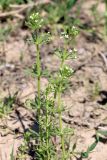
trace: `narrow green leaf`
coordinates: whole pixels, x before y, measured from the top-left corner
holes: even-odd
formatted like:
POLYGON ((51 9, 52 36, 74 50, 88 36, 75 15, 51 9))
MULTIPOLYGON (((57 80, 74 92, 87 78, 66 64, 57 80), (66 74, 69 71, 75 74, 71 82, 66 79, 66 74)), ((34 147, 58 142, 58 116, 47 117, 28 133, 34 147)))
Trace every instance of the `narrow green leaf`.
POLYGON ((82 152, 81 155, 82 158, 88 158, 90 152, 93 151, 98 143, 98 140, 97 140, 89 146, 86 152, 82 152))
POLYGON ((76 4, 77 0, 68 0, 67 5, 67 9, 69 10, 70 9, 76 4))
POLYGON ((88 152, 82 152, 81 155, 82 158, 88 158, 89 154, 88 152))
POLYGON ((63 129, 63 134, 66 135, 72 134, 73 135, 74 134, 74 130, 71 128, 67 128, 67 127, 63 129))
POLYGON ((96 132, 104 136, 107 136, 107 129, 106 131, 104 130, 99 130, 96 132))
POLYGON ((98 142, 99 141, 96 141, 89 146, 87 151, 90 152, 94 150, 98 142))
POLYGON ((77 143, 76 145, 76 142, 75 142, 72 148, 72 151, 75 151, 76 147, 77 143))

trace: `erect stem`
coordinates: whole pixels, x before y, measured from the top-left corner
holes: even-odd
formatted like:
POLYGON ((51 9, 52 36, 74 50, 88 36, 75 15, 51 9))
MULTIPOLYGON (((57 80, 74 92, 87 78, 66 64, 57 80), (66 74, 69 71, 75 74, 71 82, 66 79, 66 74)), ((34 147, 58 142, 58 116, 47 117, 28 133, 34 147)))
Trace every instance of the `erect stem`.
POLYGON ((41 90, 40 85, 41 74, 41 70, 40 57, 40 53, 39 46, 40 45, 36 44, 37 58, 36 62, 37 68, 37 81, 38 79, 37 86, 38 100, 38 104, 37 115, 40 116, 40 88, 41 90))
POLYGON ((42 136, 41 121, 41 106, 40 102, 41 104, 40 99, 41 85, 40 79, 41 81, 41 66, 40 55, 39 44, 36 43, 37 58, 36 60, 37 70, 37 86, 38 100, 37 115, 37 119, 39 127, 40 142, 41 145, 42 143, 42 136))
MULTIPOLYGON (((63 154, 62 152, 63 156, 63 160, 65 160, 65 150, 64 137, 63 132, 62 121, 62 117, 61 104, 61 87, 62 87, 60 83, 59 89, 57 94, 58 96, 58 104, 59 118, 59 125, 61 136, 61 142, 62 150, 63 154)), ((60 67, 61 69, 63 66, 64 60, 62 60, 60 67)))
POLYGON ((65 160, 65 150, 64 137, 62 131, 63 133, 62 122, 62 118, 61 105, 61 93, 59 89, 58 94, 58 103, 59 117, 59 124, 61 136, 61 142, 63 155, 63 160, 65 160))

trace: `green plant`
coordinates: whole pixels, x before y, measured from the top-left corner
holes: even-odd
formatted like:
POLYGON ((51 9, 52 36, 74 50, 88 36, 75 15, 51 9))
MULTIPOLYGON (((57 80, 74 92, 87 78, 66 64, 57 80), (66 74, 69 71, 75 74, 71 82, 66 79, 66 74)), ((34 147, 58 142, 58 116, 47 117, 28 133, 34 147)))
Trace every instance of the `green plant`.
POLYGON ((100 87, 99 83, 97 82, 96 82, 93 87, 92 90, 92 99, 95 100, 95 99, 99 94, 101 88, 100 87))
POLYGON ((95 4, 93 4, 92 8, 91 6, 91 10, 94 20, 95 24, 98 25, 101 17, 100 16, 100 15, 97 9, 99 2, 98 0, 95 4))
POLYGON ((9 95, 9 96, 5 98, 0 100, 0 118, 2 118, 6 116, 10 113, 11 113, 12 109, 13 111, 14 105, 16 98, 17 93, 16 92, 13 96, 9 95))
POLYGON ((107 34, 107 0, 104 0, 105 6, 105 11, 103 17, 100 15, 97 9, 98 6, 100 1, 97 1, 96 4, 94 4, 91 8, 92 13, 94 18, 95 24, 97 27, 99 23, 103 18, 104 20, 104 32, 106 36, 107 34))
POLYGON ((59 70, 55 78, 55 81, 53 82, 54 90, 55 95, 56 93, 57 101, 58 108, 59 122, 59 133, 61 140, 62 151, 63 155, 62 158, 63 160, 67 159, 68 154, 66 153, 65 144, 65 139, 64 139, 66 135, 70 133, 70 130, 72 133, 72 128, 71 130, 68 128, 64 128, 63 130, 62 123, 62 113, 64 109, 62 103, 62 101, 61 96, 63 92, 66 88, 66 84, 71 76, 72 76, 74 71, 70 67, 65 64, 66 59, 67 60, 76 58, 76 53, 77 53, 76 49, 70 50, 67 49, 67 44, 69 44, 69 40, 71 42, 72 38, 74 41, 74 39, 78 34, 77 28, 73 27, 72 28, 68 30, 68 28, 63 32, 62 33, 60 38, 63 38, 65 45, 63 49, 59 48, 58 49, 57 51, 56 49, 56 54, 60 59, 61 63, 60 64, 59 70))
POLYGON ((86 152, 82 152, 81 155, 82 158, 88 158, 90 153, 94 150, 97 145, 99 141, 96 137, 96 140, 87 148, 86 152))
POLYGON ((47 154, 47 158, 48 160, 50 156, 49 151, 49 132, 48 130, 50 129, 49 115, 48 117, 49 110, 50 100, 52 104, 52 100, 47 98, 50 91, 48 86, 46 89, 45 95, 42 95, 41 94, 41 77, 43 74, 41 70, 40 52, 40 46, 45 43, 48 43, 50 40, 50 33, 44 33, 44 34, 39 32, 44 22, 41 18, 39 14, 39 13, 34 14, 34 12, 29 18, 29 20, 27 24, 32 31, 33 31, 32 35, 33 41, 36 47, 37 56, 36 58, 36 62, 33 68, 33 72, 36 76, 38 81, 37 84, 37 93, 38 93, 36 97, 35 98, 34 106, 36 106, 37 110, 37 118, 39 129, 39 134, 37 134, 38 139, 39 137, 38 147, 36 147, 37 154, 38 158, 44 157, 45 160, 46 156, 46 154, 42 154, 46 152, 47 154), (45 107, 46 111, 45 111, 46 113, 45 118, 42 113, 42 108, 45 107), (46 134, 42 132, 45 128, 46 134), (41 97, 43 96, 43 98, 41 97), (44 98, 44 100, 42 99, 44 98), (43 122, 44 120, 44 124, 43 122))
MULTIPOLYGON (((65 137, 70 134, 72 135, 73 134, 73 130, 69 128, 63 128, 62 124, 62 113, 64 109, 61 98, 62 94, 66 88, 66 85, 69 79, 73 74, 73 70, 69 66, 65 64, 65 61, 71 59, 75 59, 76 57, 77 50, 75 49, 70 49, 68 48, 69 42, 72 42, 78 34, 78 32, 77 28, 73 26, 72 28, 65 27, 63 32, 61 34, 60 38, 64 40, 64 45, 62 48, 60 47, 55 50, 55 54, 59 57, 60 61, 60 64, 59 69, 52 77, 52 75, 48 73, 48 79, 49 81, 47 86, 44 92, 42 91, 41 86, 41 77, 47 74, 45 73, 47 72, 42 71, 41 67, 40 52, 40 48, 42 44, 44 44, 48 43, 51 39, 51 35, 48 31, 48 33, 43 33, 41 32, 44 22, 44 20, 40 17, 39 13, 33 13, 29 18, 27 24, 32 31, 32 41, 36 47, 36 59, 35 64, 32 69, 30 71, 32 75, 37 77, 37 96, 35 96, 35 101, 31 101, 31 105, 35 110, 36 108, 36 115, 38 127, 38 131, 36 132, 32 131, 28 132, 28 136, 25 138, 27 143, 30 144, 30 140, 31 136, 33 138, 38 137, 38 141, 33 146, 33 150, 35 150, 35 153, 36 159, 43 160, 48 159, 46 160, 59 159, 66 160, 70 156, 70 152, 66 149, 65 137), (53 137, 59 138, 60 136, 62 152, 62 156, 57 155, 55 144, 53 142, 53 137), (57 121, 55 120, 56 116, 57 115, 59 120, 57 121)), ((61 149, 59 149, 60 151, 61 153, 61 149)))
POLYGON ((3 26, 0 30, 0 41, 5 41, 6 40, 8 36, 11 31, 11 26, 9 26, 5 27, 3 29, 3 26))
POLYGON ((59 24, 63 23, 61 24, 67 24, 65 25, 69 24, 71 25, 73 24, 69 22, 72 22, 72 19, 69 15, 69 13, 70 11, 77 2, 77 0, 63 0, 65 1, 61 0, 56 0, 58 1, 51 1, 53 2, 47 5, 43 5, 40 7, 44 8, 44 10, 48 13, 47 20, 48 22, 46 23, 54 24, 59 23, 59 24))
POLYGON ((6 45, 5 47, 5 42, 7 39, 9 35, 12 30, 11 26, 7 25, 9 26, 3 28, 2 26, 0 29, 0 42, 2 45, 1 46, 3 55, 4 53, 5 55, 5 51, 6 45))
MULTIPOLYGON (((64 43, 62 48, 60 45, 55 51, 56 56, 60 59, 60 63, 58 71, 53 74, 53 75, 49 73, 43 71, 41 67, 40 50, 41 45, 50 42, 51 38, 51 34, 49 33, 44 33, 42 32, 42 28, 44 24, 44 22, 40 16, 39 13, 33 13, 29 18, 27 24, 32 31, 32 41, 36 47, 36 58, 35 63, 31 70, 29 70, 31 74, 33 77, 37 77, 37 95, 36 95, 34 100, 29 102, 32 108, 36 113, 36 124, 37 122, 36 131, 29 128, 29 131, 25 132, 24 137, 24 143, 25 144, 21 145, 20 149, 19 159, 23 159, 27 153, 32 152, 33 152, 33 158, 37 160, 67 160, 71 158, 73 157, 71 156, 77 157, 78 153, 81 159, 82 158, 88 158, 90 153, 94 150, 100 140, 101 135, 102 136, 107 136, 107 131, 98 130, 96 131, 95 140, 87 149, 85 152, 80 153, 76 151, 76 142, 71 148, 70 145, 70 141, 67 141, 67 137, 72 136, 70 135, 74 134, 73 129, 65 127, 66 128, 63 127, 62 114, 65 109, 62 100, 62 95, 66 88, 66 85, 73 74, 74 72, 66 63, 67 60, 71 59, 75 59, 77 56, 77 51, 75 48, 71 49, 69 49, 70 42, 74 41, 76 36, 78 35, 78 31, 76 27, 74 27, 74 26, 70 28, 66 27, 64 29, 60 36, 64 43), (44 91, 42 90, 41 85, 41 77, 47 75, 48 79, 48 83, 44 91), (61 146, 57 148, 57 146, 61 146), (58 144, 57 142, 58 139, 58 144)), ((99 88, 97 83, 96 82, 94 94, 97 95, 99 92, 99 88)))
POLYGON ((100 129, 96 130, 95 139, 95 141, 87 148, 86 152, 82 152, 81 155, 82 158, 88 158, 90 153, 92 152, 100 141, 101 137, 102 137, 106 138, 107 136, 107 130, 103 130, 100 129))
POLYGON ((11 2, 11 0, 8 0, 4 1, 6 0, 1 0, 0 3, 0 7, 1 5, 2 9, 6 9, 9 5, 11 2))

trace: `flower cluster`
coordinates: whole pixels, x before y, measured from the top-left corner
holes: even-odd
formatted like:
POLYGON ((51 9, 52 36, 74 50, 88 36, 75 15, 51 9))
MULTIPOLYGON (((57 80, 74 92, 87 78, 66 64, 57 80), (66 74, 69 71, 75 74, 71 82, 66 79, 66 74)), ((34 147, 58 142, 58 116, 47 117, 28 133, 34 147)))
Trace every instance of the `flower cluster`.
POLYGON ((75 38, 78 34, 79 33, 78 29, 74 26, 70 27, 66 27, 62 33, 61 34, 60 38, 65 40, 68 41, 69 41, 75 38))
POLYGON ((36 13, 34 13, 30 15, 27 25, 28 25, 30 29, 35 30, 40 29, 43 25, 44 21, 43 20, 40 16, 38 12, 36 13))
POLYGON ((71 68, 66 65, 65 65, 61 68, 60 69, 60 73, 63 78, 66 78, 72 76, 74 72, 72 68, 71 68))
POLYGON ((77 57, 77 49, 73 48, 74 49, 70 49, 69 52, 69 57, 73 58, 71 59, 76 59, 77 57))
POLYGON ((61 32, 61 34, 60 38, 63 39, 69 39, 69 35, 65 32, 61 32))
POLYGON ((70 27, 69 33, 72 37, 76 37, 77 36, 79 32, 77 28, 74 26, 73 25, 71 29, 70 27))
POLYGON ((64 60, 72 59, 76 59, 77 57, 77 49, 73 48, 74 49, 65 50, 61 50, 61 48, 59 48, 55 50, 55 54, 63 61, 64 60))

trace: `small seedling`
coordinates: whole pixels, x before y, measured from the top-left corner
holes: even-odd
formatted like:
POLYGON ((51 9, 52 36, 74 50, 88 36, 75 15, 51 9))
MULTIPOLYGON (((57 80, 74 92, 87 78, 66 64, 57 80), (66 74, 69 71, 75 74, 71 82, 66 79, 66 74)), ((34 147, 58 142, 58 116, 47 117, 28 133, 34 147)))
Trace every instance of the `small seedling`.
POLYGON ((71 19, 69 15, 70 10, 74 7, 77 2, 77 0, 63 0, 65 1, 61 0, 56 0, 58 1, 53 1, 55 2, 51 3, 48 5, 42 6, 44 5, 40 6, 45 9, 44 10, 48 13, 47 22, 54 25, 55 24, 57 23, 57 25, 62 23, 63 24, 67 24, 69 25, 71 21, 71 19))
POLYGON ((11 26, 10 26, 3 28, 3 26, 0 30, 0 41, 5 41, 6 40, 8 36, 11 31, 11 26))
POLYGON ((97 9, 99 2, 98 0, 96 3, 92 5, 91 10, 94 20, 95 24, 98 25, 101 17, 100 17, 99 13, 97 9))
POLYGON ((17 94, 16 92, 13 96, 9 95, 9 96, 5 98, 0 100, 0 118, 2 118, 6 116, 10 113, 11 113, 14 107, 14 106, 16 99, 17 94))
POLYGON ((88 147, 86 152, 82 152, 81 155, 82 158, 88 158, 90 153, 94 150, 100 140, 101 137, 103 137, 107 138, 107 130, 102 130, 98 129, 96 132, 95 139, 95 141, 88 147))
POLYGON ((93 5, 91 9, 92 13, 94 18, 95 24, 96 25, 98 26, 99 22, 103 19, 102 18, 104 19, 104 32, 105 34, 103 35, 107 35, 107 0, 104 0, 105 6, 105 11, 103 17, 101 16, 98 11, 97 8, 100 1, 97 1, 96 4, 93 5))
POLYGON ((98 82, 96 82, 93 87, 92 90, 92 99, 95 100, 98 95, 99 97, 100 90, 101 90, 100 86, 98 82))

